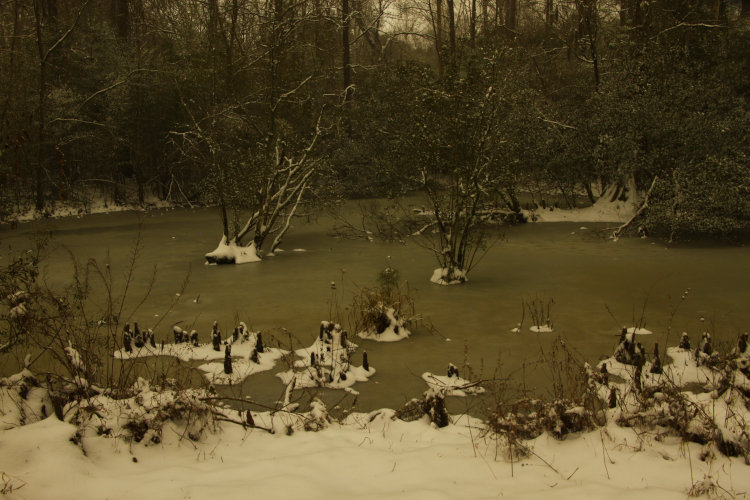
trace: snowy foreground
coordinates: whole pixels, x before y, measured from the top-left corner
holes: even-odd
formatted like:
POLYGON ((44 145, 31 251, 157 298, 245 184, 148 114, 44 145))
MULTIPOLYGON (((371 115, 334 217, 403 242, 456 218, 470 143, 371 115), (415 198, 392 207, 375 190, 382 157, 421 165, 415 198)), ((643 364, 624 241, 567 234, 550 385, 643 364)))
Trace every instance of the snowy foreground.
MULTIPOLYGON (((691 350, 686 333, 677 347, 667 349, 668 358, 662 367, 657 355, 636 366, 627 363, 645 355, 634 331, 625 330, 614 356, 601 362, 598 370, 585 366, 587 394, 610 405, 597 405, 602 424, 590 425, 594 412, 571 401, 557 400, 550 405, 527 399, 484 421, 464 415, 447 416, 439 428, 439 394, 466 396, 483 391, 476 383, 461 378, 452 364, 447 376, 423 374, 429 388, 422 400, 414 400, 403 409, 348 414, 340 420, 332 419, 323 403, 315 398, 304 412, 290 401, 291 383, 284 402, 272 412, 246 399, 241 410, 228 407, 209 389, 179 388, 169 382, 158 388, 141 379, 127 390, 78 393, 68 404, 56 406, 63 420, 53 415, 55 406, 44 383, 28 369, 0 381, 0 494, 10 499, 128 499, 343 498, 380 499, 384 497, 421 499, 552 498, 682 499, 688 497, 745 498, 750 490, 747 446, 750 382, 744 374, 750 367, 750 345, 745 334, 724 361, 712 350, 709 334, 704 333, 699 348, 691 350), (696 394, 686 387, 703 386, 696 394), (685 440, 674 428, 683 428, 685 440)), ((300 369, 328 369, 334 380, 349 366, 347 352, 357 349, 334 324, 322 322, 321 335, 311 347, 298 352, 300 369), (343 366, 336 363, 337 357, 348 360, 343 366)))
MULTIPOLYGON (((466 417, 454 417, 454 424, 439 430, 425 420, 406 422, 394 419, 391 409, 369 414, 352 414, 341 424, 333 423, 320 432, 269 433, 259 429, 244 429, 239 425, 219 422, 215 433, 208 433, 197 443, 184 436, 184 428, 170 423, 160 443, 148 445, 89 433, 76 439, 76 427, 52 417, 27 425, 0 432, 0 467, 7 499, 113 499, 158 498, 162 499, 329 498, 381 499, 385 497, 422 499, 491 498, 593 498, 684 499, 690 490, 705 486, 720 494, 750 492, 750 474, 742 459, 719 456, 702 461, 700 444, 682 444, 677 437, 660 440, 614 425, 559 441, 545 434, 529 443, 534 455, 512 464, 490 439, 479 438, 481 424, 466 417)), ((255 414, 256 425, 270 425, 270 415, 255 414)), ((276 414, 277 427, 286 418, 276 414)))

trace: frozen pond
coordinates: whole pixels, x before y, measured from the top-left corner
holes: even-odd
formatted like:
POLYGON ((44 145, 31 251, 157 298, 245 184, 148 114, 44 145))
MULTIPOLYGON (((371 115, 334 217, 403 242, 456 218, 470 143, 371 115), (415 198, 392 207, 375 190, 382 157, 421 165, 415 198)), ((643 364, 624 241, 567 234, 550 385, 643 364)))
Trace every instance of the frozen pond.
MULTIPOLYGON (((332 220, 324 217, 312 222, 298 221, 282 246, 286 251, 257 264, 233 266, 204 266, 203 253, 214 249, 220 238, 220 223, 216 209, 155 211, 144 215, 119 213, 27 223, 12 231, 5 225, 0 230, 3 249, 21 249, 36 231, 52 232, 55 249, 44 263, 51 283, 60 282, 70 276, 69 258, 61 247, 67 248, 81 260, 93 257, 103 263, 109 254, 116 277, 123 275, 141 220, 143 248, 138 259, 136 281, 130 292, 129 313, 141 299, 156 265, 156 282, 147 301, 127 321, 155 328, 157 342, 170 339, 172 324, 199 330, 202 342, 208 342, 211 324, 216 320, 226 334, 239 320, 264 333, 264 338, 286 338, 283 327, 296 339, 294 349, 309 345, 315 337, 321 320, 338 320, 330 311, 347 306, 358 286, 371 286, 390 255, 390 263, 415 291, 417 311, 435 325, 439 335, 420 328, 407 340, 396 343, 378 343, 357 339, 360 349, 353 361, 361 365, 361 350, 366 350, 377 373, 369 382, 357 385, 359 408, 397 407, 426 390, 422 372, 444 373, 449 362, 463 366, 465 348, 474 370, 490 378, 501 362, 501 372, 535 392, 546 391, 550 380, 548 364, 538 364, 542 350, 549 352, 552 340, 560 335, 580 354, 592 361, 611 355, 620 327, 640 320, 645 302, 645 327, 655 333, 642 339, 649 353, 657 341, 663 344, 672 311, 688 286, 692 290, 675 315, 670 345, 677 342, 680 331, 687 330, 695 344, 705 328, 713 333, 717 347, 750 329, 750 252, 744 247, 694 246, 671 248, 652 240, 628 239, 613 242, 596 233, 609 224, 556 223, 532 224, 504 228, 505 240, 494 245, 463 286, 443 287, 428 283, 436 263, 431 254, 413 243, 405 245, 338 239, 331 237, 332 220), (553 334, 530 333, 528 313, 521 333, 510 333, 521 319, 522 299, 552 299, 553 334), (189 271, 189 287, 179 303, 164 316, 189 271)), ((274 374, 286 368, 281 367, 252 377, 233 391, 267 401, 278 399, 284 388, 274 374)), ((15 369, 6 362, 2 373, 15 369)))

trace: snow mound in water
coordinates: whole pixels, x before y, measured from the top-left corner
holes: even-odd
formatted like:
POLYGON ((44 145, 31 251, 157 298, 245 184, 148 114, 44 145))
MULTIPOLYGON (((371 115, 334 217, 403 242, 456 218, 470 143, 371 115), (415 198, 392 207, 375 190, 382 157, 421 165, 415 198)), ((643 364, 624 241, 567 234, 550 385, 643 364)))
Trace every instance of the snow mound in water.
POLYGON ((318 337, 310 347, 296 350, 295 354, 302 359, 294 361, 294 368, 290 370, 276 374, 284 384, 294 389, 317 387, 322 387, 334 389, 342 389, 353 394, 359 393, 351 388, 356 382, 365 382, 375 373, 375 369, 367 363, 366 352, 363 356, 363 366, 358 367, 351 364, 351 354, 359 347, 348 340, 346 332, 342 330, 340 325, 326 321, 322 321, 318 337))
POLYGON ((205 254, 206 264, 239 264, 257 262, 261 260, 253 243, 247 246, 243 246, 237 245, 235 241, 227 241, 226 237, 224 236, 215 250, 205 254))
POLYGON ((449 274, 449 270, 446 268, 438 268, 434 270, 430 280, 433 283, 441 285, 452 285, 464 283, 468 280, 466 270, 454 269, 452 275, 449 274))
POLYGON ((431 390, 439 391, 447 396, 453 396, 464 397, 470 394, 480 394, 485 392, 485 389, 479 386, 478 384, 462 378, 457 375, 449 376, 442 376, 436 375, 430 372, 426 372, 422 374, 422 378, 431 390))
POLYGON ((384 318, 387 322, 386 328, 379 333, 377 326, 372 326, 366 330, 358 332, 358 337, 369 340, 381 342, 395 342, 403 340, 409 337, 411 333, 405 326, 405 320, 399 315, 398 315, 393 307, 389 307, 388 309, 382 312, 384 318))

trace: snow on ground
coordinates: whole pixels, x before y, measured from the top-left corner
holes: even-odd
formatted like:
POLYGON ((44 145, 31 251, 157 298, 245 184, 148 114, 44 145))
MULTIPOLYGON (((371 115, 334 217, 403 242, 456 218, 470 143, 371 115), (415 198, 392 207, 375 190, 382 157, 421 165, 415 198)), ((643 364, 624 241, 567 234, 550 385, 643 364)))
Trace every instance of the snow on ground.
MULTIPOLYGON (((638 196, 631 196, 625 201, 616 200, 610 201, 617 186, 613 185, 601 195, 593 205, 583 208, 570 209, 540 208, 536 210, 525 210, 521 211, 529 222, 618 222, 623 223, 627 221, 635 214, 640 200, 638 196)), ((632 180, 628 186, 629 193, 638 193, 632 180)))
POLYGON ((85 205, 81 204, 65 204, 57 203, 55 207, 47 210, 43 213, 38 212, 34 207, 25 212, 11 216, 9 219, 18 222, 27 222, 43 218, 80 217, 90 214, 99 214, 129 211, 143 211, 155 209, 173 208, 175 206, 171 203, 152 196, 146 198, 144 206, 136 204, 124 204, 124 205, 109 203, 105 200, 101 198, 95 199, 85 205))
MULTIPOLYGON (((270 433, 223 422, 216 434, 208 434, 199 442, 188 440, 179 426, 168 425, 159 444, 134 443, 119 437, 106 437, 88 433, 75 445, 76 427, 52 417, 32 424, 0 432, 1 468, 7 498, 32 500, 52 498, 66 500, 156 498, 162 499, 211 498, 226 500, 252 498, 294 499, 299 498, 415 499, 570 498, 608 498, 648 500, 684 499, 693 485, 705 481, 732 494, 750 491, 750 475, 741 459, 718 456, 702 462, 700 444, 681 444, 675 437, 661 439, 614 425, 559 441, 545 434, 528 443, 533 453, 526 458, 510 462, 492 439, 480 437, 481 423, 463 416, 453 417, 454 424, 439 430, 424 420, 405 422, 395 419, 390 409, 368 414, 352 414, 343 424, 333 423, 320 432, 270 433)), ((268 426, 269 414, 255 414, 256 423, 268 426)))

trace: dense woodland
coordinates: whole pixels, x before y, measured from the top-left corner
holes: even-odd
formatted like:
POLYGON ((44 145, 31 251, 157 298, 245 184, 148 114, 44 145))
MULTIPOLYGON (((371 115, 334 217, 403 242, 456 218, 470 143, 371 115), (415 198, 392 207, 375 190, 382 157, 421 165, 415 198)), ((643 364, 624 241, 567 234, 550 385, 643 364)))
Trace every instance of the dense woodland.
POLYGON ((438 219, 491 206, 514 212, 530 203, 574 206, 602 196, 625 196, 625 186, 633 181, 648 203, 637 225, 641 231, 670 238, 703 236, 744 241, 750 234, 750 2, 722 0, 238 0, 5 0, 0 1, 0 206, 3 218, 34 208, 43 214, 62 202, 85 206, 102 194, 111 203, 145 204, 154 197, 183 205, 218 205, 226 239, 241 241, 250 234, 259 249, 272 228, 285 229, 296 207, 354 197, 392 197, 420 190, 431 197, 438 219))

